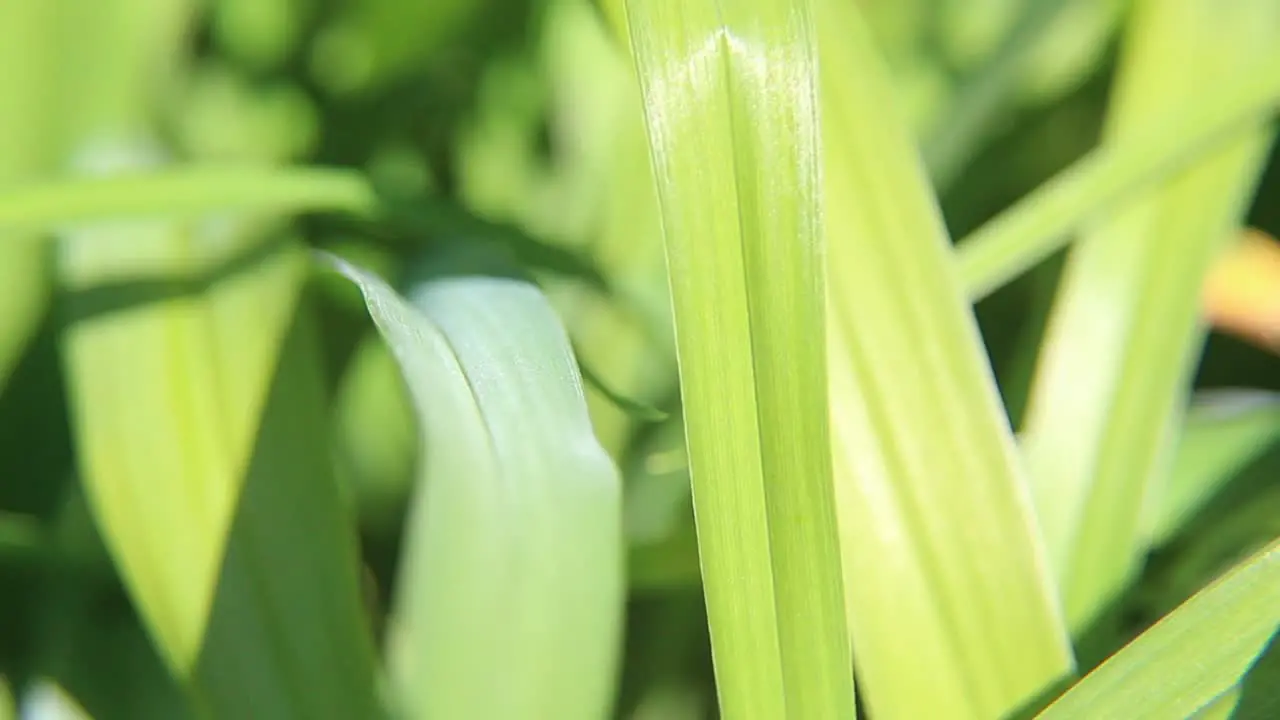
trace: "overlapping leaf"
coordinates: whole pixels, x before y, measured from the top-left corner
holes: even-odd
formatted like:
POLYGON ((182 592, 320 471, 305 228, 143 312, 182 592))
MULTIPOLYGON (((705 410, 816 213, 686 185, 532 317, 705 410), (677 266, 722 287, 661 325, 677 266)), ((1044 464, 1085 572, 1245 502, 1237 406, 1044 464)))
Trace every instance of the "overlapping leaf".
POLYGON ((1198 715, 1220 702, 1230 709, 1236 686, 1280 624, 1280 542, 1273 542, 1178 608, 1083 679, 1038 716, 1039 720, 1062 720, 1084 718, 1148 719, 1210 717, 1215 715, 1198 715))
POLYGON ((197 708, 224 716, 266 711, 275 716, 376 717, 372 645, 360 606, 355 538, 327 458, 313 449, 324 437, 322 385, 312 331, 297 303, 307 257, 292 246, 240 271, 218 276, 218 262, 240 251, 247 236, 136 221, 83 227, 65 236, 59 249, 63 276, 70 291, 71 324, 64 345, 86 491, 105 540, 166 662, 191 690, 197 708), (126 243, 133 251, 122 256, 117 249, 126 243))
POLYGON ((831 396, 848 608, 859 675, 871 713, 880 718, 995 717, 1014 709, 1071 668, 1071 657, 1006 419, 951 257, 946 233, 919 159, 906 130, 892 110, 895 98, 854 7, 839 0, 822 0, 818 14, 822 57, 826 227, 830 254, 831 396))
MULTIPOLYGON (((1249 198, 1270 139, 1270 130, 1258 128, 1237 138, 1135 202, 1110 214, 1073 249, 1056 299, 1031 392, 1023 435, 1038 513, 1073 629, 1090 621, 1130 578, 1142 549, 1141 513, 1150 493, 1159 491, 1194 359, 1202 341, 1200 290, 1212 259, 1235 230, 1249 198)), ((1199 88, 1270 62, 1280 30, 1280 3, 1265 0, 1234 3, 1228 8, 1206 0, 1158 0, 1140 3, 1134 15, 1105 134, 1107 142, 1122 143, 1146 133, 1150 123, 1193 102, 1204 103, 1199 88)))
POLYGON ((397 359, 414 404, 423 453, 405 541, 389 661, 399 707, 410 717, 594 720, 608 715, 613 698, 624 596, 621 501, 618 472, 592 432, 577 368, 565 333, 546 300, 534 286, 519 280, 473 277, 434 280, 412 290, 406 301, 375 275, 338 260, 337 267, 361 288, 371 315, 397 359))
POLYGON ((827 421, 815 59, 807 1, 630 0, 626 5, 630 42, 640 80, 666 243, 699 545, 722 713, 730 718, 818 718, 854 716, 853 692, 842 600, 827 421))

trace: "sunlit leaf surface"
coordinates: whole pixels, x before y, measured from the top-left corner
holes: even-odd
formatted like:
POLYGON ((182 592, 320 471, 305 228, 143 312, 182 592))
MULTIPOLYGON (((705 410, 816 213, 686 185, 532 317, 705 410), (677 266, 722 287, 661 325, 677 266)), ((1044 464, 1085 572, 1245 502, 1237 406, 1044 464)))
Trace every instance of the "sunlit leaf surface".
POLYGON ((410 717, 596 720, 607 715, 612 702, 621 630, 624 584, 620 490, 617 470, 592 432, 578 372, 562 326, 537 288, 523 281, 469 276, 431 281, 412 289, 407 300, 376 276, 340 260, 332 260, 343 274, 360 286, 374 321, 397 359, 414 404, 423 454, 410 515, 393 624, 389 663, 399 705, 410 717))

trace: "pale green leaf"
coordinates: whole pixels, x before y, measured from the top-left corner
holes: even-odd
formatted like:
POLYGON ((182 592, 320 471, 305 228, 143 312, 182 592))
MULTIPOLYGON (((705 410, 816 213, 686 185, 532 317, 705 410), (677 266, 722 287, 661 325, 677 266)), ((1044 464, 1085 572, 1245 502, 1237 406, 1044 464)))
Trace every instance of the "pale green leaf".
POLYGON ((1217 391, 1201 393, 1194 399, 1184 422, 1168 485, 1151 497, 1152 513, 1147 532, 1150 545, 1160 545, 1169 539, 1235 475, 1280 439, 1280 398, 1276 394, 1260 391, 1217 391))
POLYGON ((410 718, 598 719, 607 716, 613 699, 624 599, 621 496, 617 470, 593 434, 576 365, 563 328, 538 288, 519 280, 465 277, 432 281, 413 289, 407 301, 376 276, 336 259, 337 268, 360 287, 373 318, 398 361, 415 407, 423 454, 405 542, 389 660, 398 701, 410 718))
MULTIPOLYGON (((50 80, 56 65, 57 2, 26 2, 0 3, 0 67, 12 68, 21 67, 23 72, 0 72, 0 189, 46 170, 53 160, 55 145, 50 137, 51 113, 41 100, 48 95, 50 80)), ((37 325, 45 308, 50 282, 46 248, 33 237, 0 231, 0 391, 4 388, 10 372, 37 325)))
POLYGON ((369 213, 376 205, 376 195, 362 175, 349 170, 312 168, 281 169, 268 167, 213 165, 155 171, 132 171, 104 178, 98 177, 67 179, 0 189, 0 230, 44 230, 84 219, 100 220, 138 216, 191 217, 218 211, 294 212, 327 210, 369 213))
POLYGON ((1263 61, 1254 69, 1232 75, 1206 89, 1213 95, 1182 98, 1183 109, 1143 121, 1149 123, 1116 142, 1104 141, 1102 145, 958 242, 958 260, 963 281, 973 300, 984 297, 1066 245, 1077 229, 1172 175, 1253 131, 1280 107, 1280 61, 1263 61))
POLYGON ((843 0, 822 0, 818 6, 823 82, 826 229, 830 262, 831 401, 848 610, 859 677, 868 709, 875 718, 989 718, 1008 713, 1072 668, 1071 654, 1037 535, 1031 505, 989 366, 953 264, 945 229, 908 131, 893 110, 893 92, 854 7, 843 0))
POLYGON ((1235 687, 1280 623, 1280 541, 1272 543, 1204 589, 1097 668, 1036 717, 1040 720, 1161 720, 1192 717, 1238 692, 1235 687))
MULTIPOLYGON (((1204 338, 1199 297, 1210 263, 1240 223, 1271 140, 1269 129, 1257 128, 1238 136, 1192 167, 1109 215, 1072 249, 1055 302, 1029 397, 1023 440, 1038 512, 1071 627, 1079 630, 1122 588, 1136 568, 1144 545, 1142 514, 1149 493, 1160 492, 1193 365, 1204 338)), ((1225 5, 1209 0, 1142 0, 1135 9, 1104 135, 1108 143, 1140 142, 1151 126, 1190 104, 1214 101, 1201 91, 1269 60, 1280 37, 1280 2, 1252 0, 1225 5)))
POLYGON ((729 718, 853 718, 854 708, 851 663, 844 618, 827 419, 815 60, 807 1, 630 0, 626 6, 630 38, 641 85, 667 251, 693 497, 721 712, 729 718))

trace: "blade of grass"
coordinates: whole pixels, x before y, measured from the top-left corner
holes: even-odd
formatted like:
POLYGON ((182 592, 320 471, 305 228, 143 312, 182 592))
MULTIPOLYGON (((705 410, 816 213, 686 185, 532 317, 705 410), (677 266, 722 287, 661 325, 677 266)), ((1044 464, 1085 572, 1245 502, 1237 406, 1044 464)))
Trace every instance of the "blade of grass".
POLYGON ((1164 113, 1146 121, 1120 142, 1104 141, 1101 146, 959 241, 957 248, 961 275, 972 300, 981 299, 1067 244, 1073 231, 1148 188, 1254 131, 1280 108, 1280 61, 1265 59, 1249 71, 1235 74, 1211 86, 1213 97, 1183 99, 1183 111, 1164 113))
POLYGON ((361 289, 373 319, 396 356, 414 404, 424 455, 410 517, 396 603, 390 665, 401 708, 411 717, 593 720, 608 715, 613 696, 624 598, 621 493, 617 470, 593 434, 576 365, 565 333, 546 300, 534 286, 519 280, 471 277, 431 281, 413 290, 408 302, 377 277, 333 257, 335 266, 361 289))
POLYGON ((195 231, 168 223, 123 222, 112 225, 87 225, 63 236, 59 244, 61 273, 69 294, 64 353, 82 474, 97 523, 137 607, 170 670, 185 684, 197 709, 219 716, 377 717, 372 643, 361 612, 355 538, 328 461, 314 449, 324 438, 322 386, 314 337, 298 315, 298 297, 308 263, 298 247, 288 247, 225 277, 174 286, 173 277, 197 276, 256 240, 252 234, 195 231))
MULTIPOLYGON (((47 168, 53 160, 54 144, 49 136, 50 119, 47 104, 41 101, 49 91, 56 64, 56 43, 52 38, 56 33, 57 4, 53 2, 11 2, 0 5, 0 67, 23 68, 22 72, 7 72, 0 75, 0 187, 11 185, 47 168)), ((0 233, 0 390, 7 382, 10 372, 37 326, 46 305, 50 281, 46 246, 26 234, 0 233)))
POLYGON ((376 208, 377 196, 362 175, 351 170, 318 168, 287 169, 250 166, 209 166, 155 171, 133 171, 108 177, 75 178, 8 188, 0 192, 0 227, 6 231, 41 230, 85 219, 99 220, 137 216, 190 217, 217 211, 299 212, 325 210, 369 214, 376 208))
MULTIPOLYGON (((1265 157, 1271 132, 1257 127, 1102 222, 1071 252, 1056 299, 1030 395, 1023 437, 1039 517, 1072 628, 1080 629, 1121 589, 1137 565, 1143 545, 1141 514, 1149 493, 1160 488, 1193 361, 1202 341, 1200 292, 1211 261, 1237 227, 1265 157)), ((1136 5, 1105 132, 1108 143, 1138 142, 1151 125, 1192 102, 1213 102, 1199 91, 1269 60, 1280 33, 1280 5, 1270 0, 1233 3, 1228 10, 1207 0, 1143 0, 1136 5)))
POLYGON ((819 150, 814 49, 807 1, 630 0, 626 5, 631 44, 641 84, 668 259, 696 523, 721 711, 730 718, 853 718, 854 710, 851 664, 842 604, 838 543, 828 442, 817 154, 819 150))
POLYGON ((825 141, 825 212, 830 261, 831 398, 848 612, 859 676, 868 710, 877 718, 989 718, 1009 712, 1072 667, 1071 655, 1035 530, 1031 505, 976 327, 950 258, 946 232, 906 126, 894 115, 892 89, 854 6, 840 0, 823 0, 818 4, 825 141))
POLYGON ((1152 496, 1154 511, 1147 525, 1148 545, 1164 544, 1224 485, 1280 438, 1280 395, 1261 391, 1220 391, 1200 394, 1193 400, 1182 429, 1170 479, 1167 486, 1158 494, 1152 496))
POLYGON ((1280 540, 1270 544, 1187 601, 1080 681, 1039 715, 1038 720, 1055 720, 1073 718, 1188 718, 1233 690, 1280 623, 1280 540))

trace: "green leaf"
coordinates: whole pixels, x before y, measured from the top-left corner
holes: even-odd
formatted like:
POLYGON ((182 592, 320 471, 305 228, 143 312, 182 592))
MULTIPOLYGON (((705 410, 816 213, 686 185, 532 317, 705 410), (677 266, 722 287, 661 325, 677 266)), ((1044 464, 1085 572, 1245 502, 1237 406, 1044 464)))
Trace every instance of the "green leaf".
POLYGON ((1280 438, 1280 395, 1261 391, 1219 391, 1200 393, 1193 401, 1183 426, 1170 480, 1160 493, 1152 496, 1150 505, 1155 509, 1148 524, 1149 544, 1158 546, 1166 542, 1233 477, 1280 438))
POLYGON ((207 166, 146 172, 137 171, 106 177, 66 179, 38 184, 28 184, 0 192, 0 228, 6 230, 43 230, 81 220, 99 220, 140 216, 191 217, 218 211, 298 212, 312 210, 345 211, 367 215, 377 207, 377 195, 360 174, 347 170, 315 168, 286 169, 250 166, 207 166))
MULTIPOLYGON (((1023 441, 1038 513, 1072 629, 1082 628, 1121 590, 1137 567, 1146 542, 1142 517, 1149 494, 1161 492, 1189 381, 1204 335, 1199 293, 1211 262, 1239 225, 1267 153, 1270 129, 1254 128, 1099 222, 1071 251, 1055 301, 1029 398, 1023 441)), ((1250 0, 1225 6, 1209 0, 1142 0, 1135 9, 1105 132, 1106 143, 1140 142, 1151 126, 1192 103, 1213 103, 1214 97, 1201 91, 1269 60, 1280 37, 1280 5, 1271 0, 1250 0)))
POLYGON ((618 472, 592 432, 578 371, 564 330, 540 291, 523 280, 471 277, 436 280, 413 289, 407 302, 379 278, 343 261, 331 259, 338 269, 361 288, 373 319, 397 358, 415 408, 424 455, 405 541, 389 660, 400 706, 412 718, 595 719, 607 716, 613 698, 624 598, 621 503, 618 472))
POLYGON ((631 44, 641 85, 667 252, 694 505, 721 713, 729 718, 852 718, 855 713, 850 655, 844 618, 827 418, 815 59, 807 1, 630 0, 626 5, 631 44))
POLYGON ((979 300, 1065 246, 1084 223, 1098 218, 1165 180, 1254 131, 1280 107, 1280 61, 1263 61, 1253 70, 1230 75, 1212 86, 1212 97, 1199 96, 1182 98, 1182 110, 1150 119, 1119 141, 1105 140, 1099 147, 959 241, 957 249, 961 275, 972 299, 979 300))
POLYGON ((995 718, 1019 706, 1072 667, 1071 653, 1044 561, 1008 423, 952 260, 945 228, 907 129, 893 110, 893 91, 854 6, 842 0, 822 0, 818 6, 823 83, 825 213, 830 263, 831 402, 849 621, 863 699, 875 718, 995 718))
POLYGON ((315 451, 326 440, 323 386, 314 331, 298 304, 308 257, 291 244, 216 280, 205 273, 257 240, 235 227, 196 231, 164 222, 84 226, 60 239, 59 250, 70 324, 63 342, 73 420, 87 499, 129 593, 168 667, 189 690, 197 712, 223 717, 378 717, 373 647, 360 604, 356 539, 327 457, 315 451))
POLYGON ((1097 668, 1036 717, 1042 720, 1089 718, 1188 718, 1233 690, 1280 624, 1280 540, 1267 546, 1196 595, 1097 668))
MULTIPOLYGON (((54 159, 55 149, 50 130, 54 118, 47 104, 52 76, 56 76, 58 3, 52 2, 7 2, 0 6, 0 67, 23 68, 22 72, 7 72, 0 76, 0 189, 46 170, 54 159)), ((10 373, 38 325, 45 308, 50 284, 48 256, 44 245, 32 236, 4 233, 0 235, 0 390, 7 383, 10 373)))

